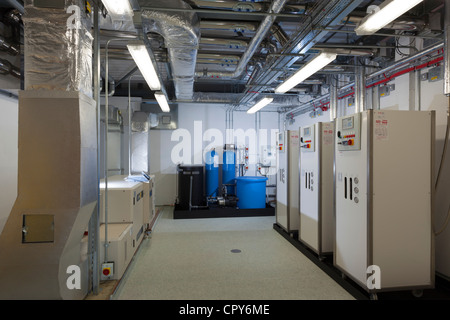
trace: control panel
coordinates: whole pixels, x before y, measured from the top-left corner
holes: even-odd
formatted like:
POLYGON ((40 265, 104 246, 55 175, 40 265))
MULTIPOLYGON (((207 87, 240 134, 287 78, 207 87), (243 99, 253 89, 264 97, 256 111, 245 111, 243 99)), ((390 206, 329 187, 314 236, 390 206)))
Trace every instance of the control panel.
POLYGON ((361 125, 360 123, 361 113, 356 114, 338 119, 337 123, 336 134, 336 142, 338 146, 338 151, 343 151, 360 150, 361 146, 361 125))
POLYGON ((312 125, 308 127, 304 127, 300 129, 300 147, 302 152, 314 152, 315 150, 315 127, 316 126, 312 125))
POLYGON ((284 132, 279 132, 277 136, 277 144, 278 152, 285 152, 285 145, 286 141, 285 140, 285 136, 284 132))

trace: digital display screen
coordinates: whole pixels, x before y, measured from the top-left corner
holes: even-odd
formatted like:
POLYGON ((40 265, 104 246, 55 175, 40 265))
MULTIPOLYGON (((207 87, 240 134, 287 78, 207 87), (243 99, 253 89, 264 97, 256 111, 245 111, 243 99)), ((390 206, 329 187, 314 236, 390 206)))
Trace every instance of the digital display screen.
POLYGON ((309 136, 310 134, 310 128, 304 128, 303 132, 304 136, 309 136))
POLYGON ((353 127, 353 117, 349 117, 349 118, 342 119, 342 129, 344 130, 348 129, 352 129, 353 127))

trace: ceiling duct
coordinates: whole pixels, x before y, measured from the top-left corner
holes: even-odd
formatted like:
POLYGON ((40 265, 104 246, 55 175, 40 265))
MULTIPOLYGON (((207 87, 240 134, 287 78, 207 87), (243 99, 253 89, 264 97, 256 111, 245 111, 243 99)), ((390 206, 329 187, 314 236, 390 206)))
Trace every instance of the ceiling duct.
POLYGON ((264 4, 252 2, 242 1, 216 1, 194 0, 190 0, 196 7, 210 9, 227 10, 245 12, 261 12, 264 8, 264 4))
POLYGON ((150 126, 147 113, 141 111, 137 111, 133 113, 131 120, 131 127, 133 132, 146 132, 149 130, 150 126))
MULTIPOLYGON (((219 93, 215 92, 215 93, 209 92, 211 93, 196 92, 193 97, 193 101, 199 103, 222 104, 233 104, 237 102, 241 96, 239 93, 229 94, 231 93, 219 93)), ((299 95, 275 95, 271 106, 278 107, 287 107, 296 106, 300 104, 300 99, 299 95)))
POLYGON ((144 34, 151 32, 157 33, 164 37, 165 45, 167 48, 172 71, 172 76, 174 83, 175 93, 177 100, 192 100, 195 69, 200 34, 199 27, 199 22, 196 14, 191 12, 191 7, 181 0, 139 0, 139 4, 142 9, 141 11, 142 27, 144 34), (187 12, 174 12, 146 9, 145 6, 151 6, 155 8, 185 8, 187 12))
POLYGON ((202 20, 200 23, 201 30, 206 31, 228 31, 245 34, 247 33, 256 31, 257 27, 257 24, 252 22, 236 21, 226 21, 206 20, 202 20))
MULTIPOLYGON (((247 49, 242 56, 237 67, 234 72, 215 72, 211 74, 209 72, 197 73, 197 76, 202 77, 230 78, 236 78, 240 76, 245 70, 248 63, 260 45, 267 33, 271 28, 275 20, 274 16, 269 15, 264 18, 251 41, 250 42, 247 49)), ((287 0, 277 0, 273 1, 269 10, 270 13, 279 13, 283 8, 287 0)))

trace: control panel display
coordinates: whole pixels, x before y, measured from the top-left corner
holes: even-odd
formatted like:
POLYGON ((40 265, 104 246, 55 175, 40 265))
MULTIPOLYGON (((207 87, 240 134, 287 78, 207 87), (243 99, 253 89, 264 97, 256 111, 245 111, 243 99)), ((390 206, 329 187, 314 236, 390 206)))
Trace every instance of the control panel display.
POLYGON ((303 136, 305 137, 310 136, 310 131, 312 130, 308 127, 309 128, 304 128, 303 131, 303 136))
POLYGON ((354 118, 353 116, 351 117, 342 119, 342 129, 345 130, 353 129, 354 125, 354 118))
POLYGON ((360 120, 361 114, 359 113, 357 114, 343 118, 337 120, 336 139, 337 146, 339 151, 343 151, 360 150, 361 143, 360 120))
POLYGON ((304 152, 314 152, 315 150, 315 140, 314 129, 314 125, 311 126, 303 128, 300 132, 302 133, 300 139, 300 143, 301 151, 304 152))

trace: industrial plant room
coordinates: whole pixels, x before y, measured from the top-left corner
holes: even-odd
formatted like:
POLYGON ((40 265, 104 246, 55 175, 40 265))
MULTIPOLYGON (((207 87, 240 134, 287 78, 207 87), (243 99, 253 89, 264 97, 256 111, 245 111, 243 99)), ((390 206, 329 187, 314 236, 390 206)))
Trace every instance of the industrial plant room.
POLYGON ((450 301, 450 0, 1 0, 0 5, 0 189, 0 300, 79 300, 143 300, 169 317, 279 316, 297 313, 301 301, 413 301, 450 301))

